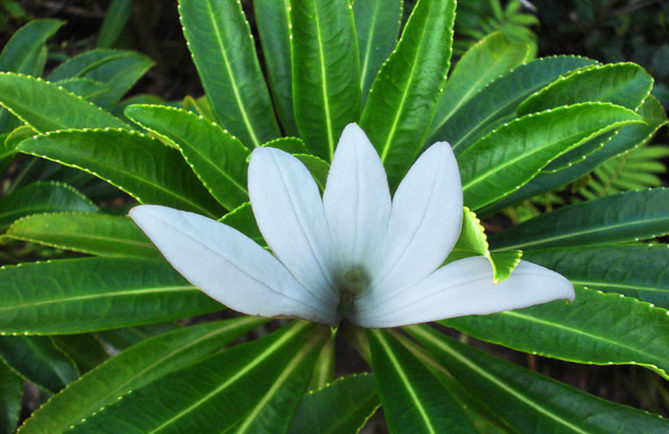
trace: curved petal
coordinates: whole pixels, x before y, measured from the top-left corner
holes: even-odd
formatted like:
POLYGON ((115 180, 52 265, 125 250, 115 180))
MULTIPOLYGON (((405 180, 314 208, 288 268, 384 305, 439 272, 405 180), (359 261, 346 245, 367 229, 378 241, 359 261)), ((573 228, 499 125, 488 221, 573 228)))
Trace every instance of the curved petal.
POLYGON ((301 284, 316 297, 329 304, 337 305, 338 297, 331 275, 332 264, 329 231, 318 187, 306 167, 292 155, 274 148, 256 148, 252 153, 249 166, 248 183, 251 205, 259 228, 269 246, 278 258, 301 284))
POLYGON ((417 284, 405 288, 394 296, 385 299, 381 296, 361 304, 356 300, 355 317, 350 320, 363 327, 392 327, 438 320, 453 317, 477 314, 486 314, 525 307, 558 299, 573 299, 575 295, 572 284, 561 275, 538 265, 523 260, 507 279, 497 284, 493 284, 493 273, 489 261, 484 256, 476 256, 456 261, 441 268, 417 284))
POLYGON ((155 205, 141 205, 130 210, 130 216, 158 248, 175 269, 190 282, 218 301, 235 310, 248 314, 268 317, 281 316, 292 316, 333 325, 337 321, 335 309, 330 310, 305 290, 279 262, 267 251, 234 229, 204 216, 155 205))
POLYGON ((414 164, 399 186, 393 198, 391 215, 388 228, 387 243, 384 249, 384 265, 380 274, 372 285, 382 291, 391 293, 398 289, 421 280, 441 265, 455 244, 461 230, 463 199, 459 172, 455 158, 450 146, 447 142, 438 142, 426 150, 414 164))
POLYGON ((374 274, 376 270, 375 261, 380 255, 390 213, 391 202, 387 179, 382 163, 375 149, 359 125, 352 123, 345 128, 338 143, 330 169, 323 197, 325 211, 336 250, 340 253, 341 267, 364 267, 368 273, 374 274))

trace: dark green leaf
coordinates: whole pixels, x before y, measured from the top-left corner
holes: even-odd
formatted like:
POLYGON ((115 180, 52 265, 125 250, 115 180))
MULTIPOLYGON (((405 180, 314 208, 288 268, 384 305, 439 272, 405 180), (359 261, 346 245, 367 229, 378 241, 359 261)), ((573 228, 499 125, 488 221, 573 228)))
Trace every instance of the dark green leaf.
POLYGON ((132 0, 112 0, 108 8, 97 38, 97 47, 105 48, 106 47, 112 47, 122 32, 130 18, 132 13, 132 0))
POLYGON ((295 137, 283 137, 268 142, 261 145, 264 147, 273 147, 284 151, 293 154, 308 154, 309 152, 307 148, 301 138, 295 137))
POLYGON ((181 328, 176 322, 165 322, 138 326, 121 328, 103 331, 96 333, 99 338, 117 351, 121 351, 144 340, 154 336, 169 332, 181 328))
POLYGON ((72 335, 52 336, 51 339, 55 346, 72 359, 77 367, 79 372, 83 374, 91 370, 109 358, 110 354, 104 349, 100 341, 95 338, 92 334, 81 334, 77 335, 72 335))
POLYGON ((111 61, 119 57, 133 55, 135 52, 124 50, 101 49, 99 48, 84 52, 68 59, 53 70, 48 76, 49 81, 56 81, 83 76, 86 72, 99 66, 106 62, 111 61))
POLYGON ((327 162, 313 155, 307 154, 295 154, 294 156, 300 160, 308 169, 321 190, 322 191, 324 190, 328 175, 330 166, 327 162))
POLYGON ((90 67, 80 76, 104 83, 109 86, 109 90, 93 98, 92 101, 97 105, 106 109, 110 108, 121 99, 126 92, 154 65, 154 62, 149 58, 139 53, 133 52, 125 52, 124 54, 108 58, 104 61, 90 67))
POLYGON ((109 87, 105 84, 88 78, 83 78, 77 77, 75 78, 65 79, 54 83, 72 93, 73 93, 85 99, 89 99, 104 92, 109 91, 109 87))
POLYGON ((10 434, 14 433, 18 422, 21 408, 21 404, 23 393, 23 380, 13 372, 0 360, 0 433, 5 434, 10 434))
POLYGON ((261 245, 265 245, 263 237, 257 225, 251 206, 250 202, 246 202, 223 216, 219 221, 229 226, 234 228, 261 245))
POLYGON ((44 59, 40 62, 41 53, 44 47, 46 40, 52 36, 65 22, 61 20, 49 19, 40 19, 31 21, 15 32, 0 53, 0 71, 7 72, 12 72, 29 75, 38 76, 42 73, 44 66, 44 59))
POLYGON ((78 333, 184 318, 220 310, 222 306, 191 285, 166 263, 118 258, 80 258, 38 263, 28 263, 0 268, 0 332, 11 334, 27 333, 34 334, 55 334, 78 333))

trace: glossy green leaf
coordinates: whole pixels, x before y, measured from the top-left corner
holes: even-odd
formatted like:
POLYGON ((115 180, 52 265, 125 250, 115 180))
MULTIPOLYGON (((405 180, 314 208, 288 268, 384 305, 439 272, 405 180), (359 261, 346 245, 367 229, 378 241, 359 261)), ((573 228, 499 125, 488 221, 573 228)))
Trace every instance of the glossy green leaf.
POLYGON ((29 75, 40 76, 44 68, 44 58, 40 62, 41 53, 44 47, 46 40, 55 34, 59 28, 65 24, 63 20, 49 19, 38 19, 28 23, 15 32, 0 53, 0 71, 7 72, 12 72, 29 75))
POLYGON ((56 334, 79 333, 184 318, 220 310, 222 306, 191 285, 166 263, 120 258, 79 258, 48 262, 28 263, 0 268, 0 332, 8 334, 56 334))
POLYGON ((641 121, 641 117, 627 109, 607 103, 584 103, 524 116, 500 127, 458 155, 458 160, 466 206, 475 210, 489 204, 524 185, 554 158, 594 137, 625 125, 641 121))
POLYGON ((78 378, 79 374, 74 361, 57 347, 53 343, 49 337, 39 336, 0 336, 0 358, 17 373, 27 380, 50 392, 56 392, 78 378))
POLYGON ((53 70, 48 76, 48 80, 53 82, 83 76, 89 71, 98 67, 104 63, 115 59, 119 57, 131 55, 136 52, 125 50, 117 50, 96 48, 92 50, 85 51, 66 60, 53 70))
POLYGON ((32 77, 10 73, 0 73, 0 104, 29 125, 40 132, 73 128, 130 128, 127 124, 80 97, 67 91, 55 84, 32 77))
POLYGON ((54 83, 72 93, 73 93, 85 99, 89 99, 104 92, 109 91, 109 87, 105 84, 98 81, 87 78, 76 77, 76 78, 65 79, 54 83))
POLYGON ((595 63, 595 61, 575 56, 560 56, 539 59, 518 67, 489 84, 456 111, 452 115, 438 130, 433 132, 427 143, 445 140, 450 143, 456 154, 461 152, 497 127, 510 120, 515 116, 515 109, 519 103, 534 92, 556 79, 561 75, 578 68, 595 63))
POLYGON ((358 0, 353 2, 353 8, 360 58, 361 75, 360 73, 363 104, 373 81, 382 65, 395 47, 399 34, 402 10, 402 0, 358 0))
POLYGON ((659 416, 606 401, 573 388, 454 340, 426 326, 413 326, 408 331, 432 350, 460 382, 479 396, 517 432, 563 433, 567 432, 584 433, 638 432, 663 432, 669 428, 668 421, 659 416))
POLYGON ((15 221, 8 229, 3 237, 46 245, 66 250, 71 250, 93 255, 158 260, 162 258, 161 254, 139 228, 128 217, 88 213, 46 213, 27 216, 15 221))
POLYGON ((528 183, 515 192, 494 203, 482 210, 481 214, 486 215, 501 209, 509 205, 538 194, 562 187, 582 177, 602 163, 615 156, 649 142, 656 133, 658 129, 667 123, 667 115, 658 100, 651 95, 637 112, 643 117, 645 124, 634 124, 623 127, 614 138, 601 149, 587 156, 584 161, 575 164, 569 167, 554 173, 541 172, 528 183))
POLYGON ((255 19, 264 57, 273 98, 277 113, 285 134, 292 135, 297 135, 298 131, 293 108, 292 80, 290 43, 291 31, 290 16, 289 12, 290 0, 254 0, 255 19))
POLYGON ((0 361, 0 433, 5 434, 13 434, 19 419, 22 403, 23 391, 23 380, 13 372, 9 368, 6 364, 0 361))
POLYGON ((92 79, 108 85, 109 90, 93 98, 92 101, 98 106, 108 109, 114 104, 118 102, 122 97, 155 63, 149 58, 139 53, 130 51, 118 56, 115 56, 88 69, 81 77, 92 79))
POLYGON ((367 335, 370 343, 372 355, 372 365, 379 395, 390 431, 396 433, 408 432, 437 434, 449 431, 454 426, 458 427, 458 432, 477 432, 460 407, 458 402, 441 387, 434 387, 440 383, 421 362, 400 344, 386 331, 369 329, 367 335))
POLYGON ((335 353, 335 346, 336 334, 331 334, 322 347, 322 348, 315 363, 308 388, 309 392, 313 392, 317 389, 321 389, 329 383, 333 381, 334 377, 335 353))
POLYGON ((211 107, 222 127, 229 131, 249 147, 257 146, 280 135, 273 111, 269 93, 262 74, 256 54, 253 39, 239 0, 217 0, 189 1, 179 0, 179 9, 185 37, 211 107))
POLYGON ((0 198, 0 229, 5 228, 19 218, 36 213, 69 211, 88 212, 97 212, 98 208, 87 198, 70 186, 55 182, 37 182, 21 188, 4 197, 0 198))
POLYGON ((328 175, 330 166, 327 162, 320 158, 313 155, 307 154, 294 154, 294 156, 302 162, 308 169, 321 190, 322 191, 324 190, 328 175))
POLYGON ((101 48, 108 47, 112 47, 123 31, 132 14, 132 0, 112 0, 107 10, 101 27, 98 34, 96 45, 101 48))
POLYGON ((659 188, 649 190, 627 192, 561 208, 556 211, 543 214, 506 230, 491 237, 491 244, 497 249, 521 249, 593 245, 652 238, 669 233, 669 189, 659 188))
POLYGON ((139 326, 127 327, 97 332, 96 336, 117 351, 121 351, 146 339, 181 328, 176 322, 164 322, 162 323, 148 324, 139 326))
POLYGON ((620 294, 606 293, 576 287, 576 298, 574 302, 556 301, 523 309, 488 315, 456 318, 440 321, 441 324, 456 328, 477 338, 509 347, 516 350, 581 363, 602 364, 634 364, 646 367, 669 379, 669 316, 665 310, 620 294))
POLYGON ((234 228, 261 245, 265 245, 263 237, 257 225, 250 202, 246 202, 223 216, 219 221, 229 226, 234 228))
POLYGON ((294 110, 298 129, 308 148, 318 157, 331 161, 338 140, 345 125, 358 119, 361 105, 360 68, 356 34, 351 7, 348 0, 292 0, 290 14, 292 29, 291 49, 292 55, 292 79, 294 110))
POLYGON ((271 147, 279 149, 292 154, 308 154, 309 152, 307 148, 301 138, 295 137, 282 137, 268 142, 261 145, 264 147, 271 147))
POLYGON ((286 432, 299 406, 308 381, 311 369, 322 342, 329 329, 308 323, 300 322, 253 342, 234 347, 194 365, 171 373, 127 395, 74 427, 72 432, 153 432, 162 430, 208 432, 233 431, 237 433, 286 432))
POLYGON ((413 162, 422 146, 444 85, 450 61, 455 11, 455 1, 431 0, 419 0, 413 10, 395 50, 381 68, 372 86, 360 120, 361 127, 367 134, 379 153, 387 172, 391 189, 395 188, 413 162))
POLYGON ((638 108, 649 95, 653 85, 653 78, 640 66, 633 63, 615 63, 617 64, 596 65, 580 69, 562 77, 534 94, 521 103, 517 109, 518 116, 540 112, 552 108, 584 102, 608 102, 634 110, 638 108))
POLYGON ((183 369, 218 352, 225 346, 267 320, 251 317, 244 317, 237 319, 206 323, 180 329, 147 339, 113 357, 93 371, 83 376, 49 401, 23 423, 20 432, 24 434, 61 432, 129 393, 169 373, 183 369))
POLYGON ((80 169, 99 177, 129 194, 142 203, 159 204, 196 212, 213 217, 223 214, 220 205, 215 201, 202 185, 177 150, 166 147, 157 140, 141 134, 123 130, 101 129, 76 131, 65 131, 41 135, 21 143, 18 148, 22 152, 42 157, 70 167, 80 169))
POLYGON ((669 309, 669 274, 666 269, 669 262, 669 248, 665 245, 628 245, 624 246, 608 246, 566 249, 529 250, 526 259, 549 268, 561 274, 578 286, 602 291, 619 293, 652 303, 665 309, 669 309))
POLYGON ((313 433, 326 434, 349 433, 358 432, 379 406, 379 401, 373 376, 369 374, 360 374, 340 378, 315 391, 309 392, 305 395, 299 408, 289 432, 293 434, 309 434, 313 433))
POLYGON ((521 43, 510 41, 503 33, 495 32, 490 34, 475 44, 463 55, 455 66, 446 83, 437 107, 436 113, 431 125, 429 135, 448 135, 448 131, 442 128, 456 112, 486 86, 504 74, 529 60, 533 52, 532 43, 521 43))
POLYGON ((134 105, 126 108, 125 115, 143 127, 173 144, 182 154, 202 183, 216 200, 228 209, 233 209, 248 200, 247 181, 246 182, 248 149, 237 139, 217 125, 204 118, 184 110, 166 106, 134 105))
POLYGON ((83 374, 95 368, 101 363, 108 359, 110 355, 103 347, 101 342, 91 334, 79 334, 75 335, 67 335, 55 336, 49 337, 55 346, 69 357, 75 364, 79 373, 83 374))

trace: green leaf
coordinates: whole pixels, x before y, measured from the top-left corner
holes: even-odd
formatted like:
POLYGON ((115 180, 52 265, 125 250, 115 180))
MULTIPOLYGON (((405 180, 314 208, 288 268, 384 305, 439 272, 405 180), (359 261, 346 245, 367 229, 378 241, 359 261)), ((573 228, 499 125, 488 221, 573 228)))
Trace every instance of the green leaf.
POLYGON ((66 60, 53 70, 48 76, 48 80, 53 82, 77 77, 81 77, 91 70, 101 65, 106 62, 111 61, 119 57, 135 54, 135 52, 126 50, 121 50, 103 49, 99 49, 88 50, 66 60))
POLYGON ((426 326, 413 326, 408 329, 411 334, 432 350, 460 382, 479 396, 517 432, 561 433, 662 432, 668 429, 667 420, 652 414, 603 400, 481 351, 464 344, 459 343, 426 326))
POLYGON ((222 127, 229 131, 249 147, 257 146, 280 135, 272 107, 271 100, 258 61, 251 33, 239 0, 205 0, 196 2, 179 0, 179 9, 185 37, 211 107, 222 127))
POLYGON ((394 48, 399 35, 402 11, 402 0, 363 0, 353 2, 353 10, 359 49, 361 70, 361 84, 363 103, 368 93, 373 81, 382 65, 394 48))
POLYGON ((5 434, 13 434, 19 419, 23 394, 23 380, 8 368, 6 364, 0 361, 0 433, 5 434))
POLYGON ((449 142, 457 154, 461 152, 497 127, 514 118, 516 106, 525 98, 565 73, 595 62, 591 60, 573 56, 559 56, 539 59, 518 67, 489 84, 456 111, 452 115, 438 130, 431 134, 428 144, 445 140, 449 142))
POLYGON ((439 381, 420 361, 393 338, 390 333, 382 330, 369 329, 367 335, 369 339, 372 355, 372 365, 380 398, 388 426, 391 432, 431 433, 433 434, 447 432, 453 427, 458 427, 458 432, 477 432, 460 407, 459 403, 443 388, 434 386, 439 385, 439 381))
POLYGON ((669 263, 669 248, 665 245, 628 245, 624 246, 608 246, 568 249, 529 250, 526 259, 549 268, 563 275, 576 286, 602 291, 619 293, 652 303, 666 309, 669 308, 669 275, 666 268, 669 263))
POLYGON ((104 20, 98 34, 96 46, 101 48, 112 47, 123 31, 132 14, 132 0, 113 0, 106 11, 104 20))
POLYGON ((229 344, 245 333, 267 320, 251 317, 244 317, 237 319, 206 323, 180 329, 148 339, 120 353, 70 385, 69 387, 53 397, 21 425, 21 434, 62 432, 129 393, 169 373, 180 370, 221 351, 222 347, 229 344))
POLYGON ((294 154, 294 156, 300 160, 308 169, 321 190, 322 191, 324 190, 328 175, 330 167, 328 163, 320 158, 313 155, 307 154, 294 154))
POLYGON ((158 204, 191 211, 214 217, 220 216, 222 212, 220 205, 213 199, 199 181, 177 150, 166 147, 158 141, 142 134, 124 130, 100 129, 64 131, 42 135, 22 142, 17 148, 22 152, 48 159, 70 167, 80 169, 99 177, 129 194, 142 203, 158 204))
POLYGON ((82 78, 79 77, 75 78, 65 79, 54 83, 66 90, 87 100, 94 96, 98 95, 109 90, 109 88, 106 84, 87 78, 82 78))
POLYGON ((110 108, 120 100, 127 91, 131 89, 136 82, 154 65, 154 62, 148 57, 136 52, 129 51, 121 55, 111 57, 87 69, 85 73, 81 74, 81 77, 92 79, 108 85, 110 90, 93 98, 93 102, 97 105, 106 109, 110 108))
POLYGON ((55 182, 37 182, 21 188, 12 193, 0 199, 0 229, 8 227, 11 223, 20 218, 29 215, 38 213, 68 211, 91 212, 97 212, 98 208, 87 198, 70 186, 55 182))
POLYGON ((91 334, 79 334, 75 335, 52 336, 50 339, 56 347, 73 360, 79 372, 83 374, 91 370, 109 358, 110 354, 103 348, 101 342, 91 334))
POLYGON ((652 238, 669 233, 669 189, 658 188, 644 191, 634 191, 610 196, 561 208, 556 211, 546 213, 501 232, 491 236, 491 244, 497 249, 529 249, 553 247, 580 246, 630 241, 652 238))
POLYGON ((556 301, 523 309, 488 315, 454 318, 438 322, 455 328, 480 339, 509 347, 513 349, 574 362, 596 364, 633 364, 647 367, 669 380, 669 316, 665 310, 620 294, 605 293, 576 287, 576 300, 571 303, 556 301))
POLYGON ((44 61, 38 61, 47 39, 54 35, 60 27, 64 25, 65 21, 53 19, 38 19, 28 23, 15 32, 0 53, 0 71, 7 72, 12 72, 29 75, 38 76, 42 73, 44 66, 44 61))
POLYGON ((291 36, 290 11, 290 0, 254 0, 254 10, 258 34, 263 48, 263 52, 273 98, 277 113, 284 131, 287 135, 298 135, 298 130, 294 115, 293 103, 290 40, 291 36))
POLYGON ((531 43, 515 43, 511 41, 503 34, 498 31, 490 34, 475 44, 461 57, 447 81, 437 107, 436 113, 430 129, 430 135, 447 135, 448 131, 441 129, 457 111, 477 94, 486 86, 504 74, 529 60, 533 52, 531 43))
POLYGON ((32 77, 10 73, 0 73, 0 103, 13 114, 35 129, 41 132, 64 129, 77 128, 130 128, 127 124, 96 106, 80 97, 67 91, 55 84, 32 77))
POLYGON ((154 336, 173 331, 182 328, 174 322, 163 322, 138 326, 115 329, 98 332, 96 334, 102 341, 111 346, 114 350, 119 351, 125 350, 129 347, 154 336))
POLYGON ((300 134, 313 154, 328 161, 332 160, 337 141, 345 125, 358 119, 361 104, 360 69, 357 41, 352 11, 348 0, 292 0, 290 14, 292 29, 291 49, 292 55, 292 82, 295 117, 300 134))
POLYGON ((222 306, 191 285, 166 263, 120 258, 80 258, 36 263, 27 263, 0 268, 0 333, 59 334, 80 333, 189 317, 220 310, 222 306))
POLYGON ((166 106, 134 105, 126 108, 125 115, 141 126, 171 143, 180 151, 199 179, 215 199, 227 209, 233 209, 248 200, 248 192, 246 187, 247 161, 249 151, 241 142, 216 124, 185 110, 166 106))
POLYGON ((301 138, 295 137, 280 137, 282 138, 275 139, 266 143, 262 144, 263 147, 271 147, 279 149, 292 154, 308 154, 309 152, 307 148, 301 138))
POLYGON ((643 117, 645 124, 633 124, 623 127, 614 138, 601 149, 587 156, 584 161, 575 164, 570 167, 554 173, 548 173, 542 172, 518 190, 481 211, 480 215, 486 215, 519 201, 533 196, 542 193, 562 187, 582 177, 602 163, 617 155, 643 145, 652 139, 659 128, 667 123, 667 115, 658 100, 651 95, 637 112, 643 117))
POLYGON ((236 229, 260 245, 265 245, 263 237, 257 225, 250 202, 246 202, 223 216, 219 221, 227 225, 236 229))
POLYGON ((162 259, 161 254, 139 228, 128 217, 86 213, 52 213, 50 214, 36 214, 16 220, 8 229, 3 237, 46 245, 66 250, 71 250, 93 255, 158 260, 162 259))
POLYGON ((524 185, 554 158, 596 136, 628 124, 641 121, 641 117, 627 109, 607 103, 583 103, 525 116, 505 124, 492 132, 458 155, 458 161, 461 174, 465 204, 475 210, 489 204, 524 185))
POLYGON ((317 389, 321 389, 334 379, 335 351, 335 346, 336 334, 331 334, 322 347, 322 348, 315 363, 308 388, 309 392, 313 392, 317 389))
POLYGON ((632 63, 615 63, 617 64, 595 65, 577 70, 557 80, 535 93, 520 104, 517 109, 518 116, 539 112, 556 107, 584 102, 608 102, 635 110, 644 102, 649 95, 653 85, 653 78, 639 65, 632 63))
POLYGON ((359 374, 340 378, 315 391, 309 392, 303 398, 290 430, 291 434, 310 433, 330 434, 358 432, 379 406, 379 401, 373 376, 369 374, 359 374))
POLYGON ((0 336, 0 358, 17 373, 27 380, 50 392, 56 392, 78 378, 79 374, 73 360, 54 345, 49 337, 39 336, 0 336))
POLYGON ((396 48, 381 68, 372 86, 360 120, 360 125, 377 149, 387 171, 391 188, 395 188, 413 162, 422 146, 444 85, 450 62, 455 12, 455 1, 433 0, 419 0, 414 9, 404 29, 396 48))
POLYGON ((237 433, 284 432, 288 429, 301 400, 313 364, 325 336, 330 331, 325 327, 315 327, 309 323, 300 322, 253 342, 234 347, 194 365, 171 373, 135 391, 97 413, 73 428, 73 432, 153 432, 163 430, 183 432, 194 430, 198 432, 219 432, 233 430, 237 433))

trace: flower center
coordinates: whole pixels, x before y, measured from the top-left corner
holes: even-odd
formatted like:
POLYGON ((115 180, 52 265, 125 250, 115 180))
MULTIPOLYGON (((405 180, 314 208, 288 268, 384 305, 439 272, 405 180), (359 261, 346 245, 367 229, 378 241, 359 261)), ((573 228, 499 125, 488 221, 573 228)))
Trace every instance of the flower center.
POLYGON ((352 309, 356 295, 365 290, 369 284, 369 279, 366 273, 360 267, 355 267, 344 272, 339 282, 340 300, 337 310, 340 315, 344 318, 352 309))

